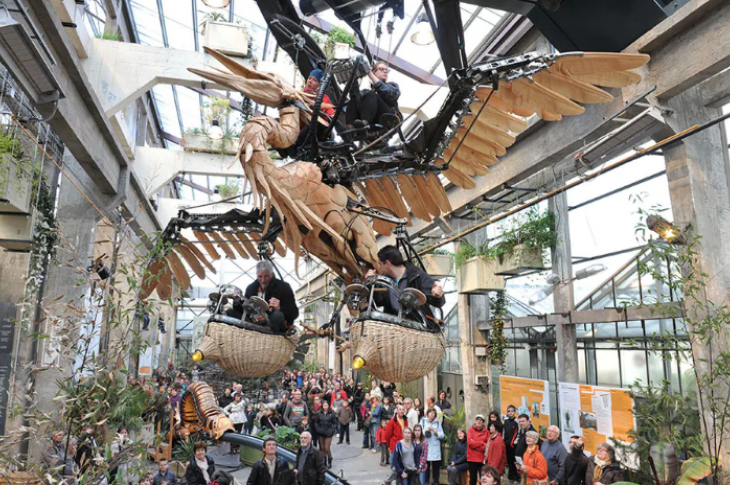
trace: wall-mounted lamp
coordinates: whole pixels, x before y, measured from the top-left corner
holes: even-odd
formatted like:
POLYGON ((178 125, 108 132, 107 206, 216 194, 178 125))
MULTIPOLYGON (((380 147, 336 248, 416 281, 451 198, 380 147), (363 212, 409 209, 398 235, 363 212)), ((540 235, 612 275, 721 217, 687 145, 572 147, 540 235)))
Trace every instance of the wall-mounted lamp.
POLYGON ((434 34, 431 27, 427 14, 425 12, 420 14, 416 21, 416 32, 411 36, 411 40, 414 44, 423 46, 432 44, 435 40, 434 34))
POLYGON ((211 125, 207 132, 207 136, 211 139, 215 140, 219 140, 223 138, 224 134, 221 126, 219 120, 213 119, 211 125))
POLYGON ((574 277, 566 280, 562 280, 559 275, 553 273, 548 275, 546 278, 547 285, 542 288, 530 297, 529 304, 532 305, 544 300, 553 293, 556 287, 561 284, 566 284, 576 280, 584 279, 604 271, 607 269, 605 265, 598 263, 582 269, 576 272, 574 277))
POLYGON ((671 244, 686 244, 687 242, 686 238, 681 230, 676 226, 659 216, 655 215, 651 215, 647 217, 646 223, 648 228, 659 235, 664 240, 671 244))

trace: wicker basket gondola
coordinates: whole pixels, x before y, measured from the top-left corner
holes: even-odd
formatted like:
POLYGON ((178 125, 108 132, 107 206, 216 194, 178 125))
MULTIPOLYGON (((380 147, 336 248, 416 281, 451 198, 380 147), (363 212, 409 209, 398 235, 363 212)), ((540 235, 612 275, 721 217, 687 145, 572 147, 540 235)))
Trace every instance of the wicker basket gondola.
POLYGON ((434 333, 408 328, 395 324, 372 320, 357 321, 350 327, 350 340, 352 344, 352 356, 358 355, 365 360, 365 365, 373 375, 383 380, 391 382, 408 382, 426 375, 437 366, 443 357, 446 345, 444 337, 441 333, 434 333))
POLYGON ((206 359, 216 363, 226 370, 242 377, 259 377, 271 374, 281 369, 292 359, 298 340, 298 334, 289 337, 240 328, 230 325, 210 321, 206 326, 200 349, 206 359))

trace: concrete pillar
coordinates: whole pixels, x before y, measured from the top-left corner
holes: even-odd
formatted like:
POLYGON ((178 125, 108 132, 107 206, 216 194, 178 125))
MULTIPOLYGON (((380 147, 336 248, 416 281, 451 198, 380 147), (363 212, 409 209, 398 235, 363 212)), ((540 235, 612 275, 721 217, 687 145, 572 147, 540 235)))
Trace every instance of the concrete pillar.
MULTIPOLYGON (((695 234, 701 236, 698 249, 698 270, 709 275, 704 279, 705 287, 699 297, 720 307, 728 300, 730 285, 730 268, 727 263, 730 259, 730 200, 727 140, 723 127, 721 123, 662 150, 666 160, 674 223, 681 227, 691 223, 695 234)), ((668 106, 674 111, 665 115, 666 123, 676 132, 707 121, 720 115, 721 110, 704 107, 698 88, 692 88, 668 100, 668 106)), ((697 339, 692 339, 692 350, 700 375, 708 375, 707 357, 714 353, 716 358, 721 348, 727 348, 730 338, 724 332, 711 348, 702 345, 697 339)), ((715 433, 722 433, 709 410, 705 410, 706 421, 715 433)), ((728 383, 716 378, 715 388, 725 387, 728 383)), ((724 462, 730 458, 724 451, 719 458, 724 462)), ((693 302, 688 301, 689 313, 693 313, 693 302)), ((704 318, 700 308, 700 314, 693 319, 698 320, 704 318)), ((723 394, 727 390, 717 390, 723 394)), ((727 442, 723 446, 727 452, 727 442)))
POLYGON ((477 414, 487 414, 492 408, 492 397, 489 389, 483 389, 477 385, 477 376, 487 376, 491 387, 491 367, 486 359, 477 357, 475 350, 477 345, 484 347, 487 343, 482 333, 473 326, 470 320, 469 301, 469 294, 459 294, 458 298, 459 332, 461 341, 462 372, 464 388, 464 401, 467 426, 471 424, 477 414))
MULTIPOLYGON (((552 253, 552 271, 560 277, 563 282, 568 281, 573 277, 572 266, 572 255, 570 238, 569 215, 566 192, 549 199, 549 209, 556 215, 556 225, 557 243, 552 253)), ((577 383, 579 376, 576 331, 575 325, 561 323, 555 327, 556 332, 558 380, 564 382, 570 382, 577 383)), ((568 313, 574 309, 574 296, 572 280, 555 286, 553 295, 555 313, 568 313)))

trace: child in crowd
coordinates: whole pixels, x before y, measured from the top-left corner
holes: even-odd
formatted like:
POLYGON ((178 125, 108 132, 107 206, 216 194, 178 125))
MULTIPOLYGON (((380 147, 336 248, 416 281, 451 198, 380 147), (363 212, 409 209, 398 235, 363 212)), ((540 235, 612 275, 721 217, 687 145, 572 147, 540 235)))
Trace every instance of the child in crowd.
POLYGON ((246 407, 246 416, 247 420, 244 426, 244 434, 248 435, 252 435, 255 422, 257 418, 257 414, 251 405, 246 407))
POLYGON ((376 440, 380 447, 381 457, 380 466, 388 466, 390 463, 390 455, 386 438, 386 434, 387 420, 381 420, 381 424, 376 434, 376 440))

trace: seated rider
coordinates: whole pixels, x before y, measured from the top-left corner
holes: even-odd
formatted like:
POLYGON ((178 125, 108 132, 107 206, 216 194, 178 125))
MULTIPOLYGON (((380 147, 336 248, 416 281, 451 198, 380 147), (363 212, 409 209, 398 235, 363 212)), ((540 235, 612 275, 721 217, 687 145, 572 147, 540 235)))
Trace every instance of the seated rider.
MULTIPOLYGON (((253 296, 257 296, 265 300, 269 304, 268 313, 269 327, 273 332, 284 334, 293 328, 294 321, 299 315, 294 294, 289 284, 275 277, 272 262, 263 260, 258 262, 256 267, 257 279, 246 288, 244 297, 247 299, 253 296)), ((244 309, 239 305, 234 304, 233 310, 238 314, 239 319, 244 309)), ((230 309, 227 314, 233 316, 230 309)))
POLYGON ((377 62, 368 73, 373 89, 362 91, 349 102, 347 109, 347 122, 348 127, 360 128, 377 123, 387 126, 397 124, 401 117, 398 105, 400 94, 399 86, 394 82, 387 82, 389 70, 385 62, 377 62))
MULTIPOLYGON (((310 126, 308 122, 302 121, 300 124, 300 132, 295 143, 292 146, 285 149, 280 149, 279 153, 284 157, 296 158, 298 149, 308 141, 310 126)), ((324 72, 319 69, 313 69, 310 73, 303 90, 306 93, 317 95, 320 84, 324 76, 324 72)), ((329 122, 335 111, 333 107, 328 107, 322 106, 320 110, 320 118, 329 122)), ((328 95, 324 93, 322 104, 333 105, 328 95)), ((320 130, 325 128, 322 124, 318 124, 320 130)), ((314 100, 311 101, 310 106, 314 106, 314 100)))
MULTIPOLYGON (((429 305, 441 308, 445 303, 442 286, 435 282, 431 276, 411 263, 405 262, 399 249, 392 245, 388 245, 379 250, 376 270, 369 270, 366 274, 367 278, 377 273, 394 279, 397 287, 401 290, 408 288, 413 288, 422 292, 427 297, 427 304, 422 308, 428 320, 436 322, 429 305)), ((385 313, 397 315, 400 307, 397 294, 390 292, 375 292, 374 301, 378 306, 382 306, 385 313)))

